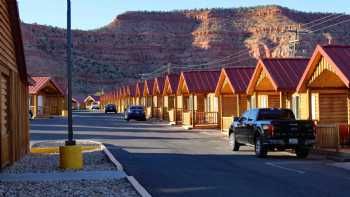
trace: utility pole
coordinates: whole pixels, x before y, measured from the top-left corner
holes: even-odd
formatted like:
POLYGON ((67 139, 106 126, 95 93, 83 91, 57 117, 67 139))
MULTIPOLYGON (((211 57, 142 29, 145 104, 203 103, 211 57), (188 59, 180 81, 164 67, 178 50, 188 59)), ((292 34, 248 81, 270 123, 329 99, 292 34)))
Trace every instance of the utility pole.
POLYGON ((288 32, 294 33, 294 40, 289 41, 289 55, 290 57, 294 57, 298 56, 298 52, 300 43, 300 35, 302 34, 306 34, 309 32, 301 30, 301 26, 299 25, 294 28, 296 29, 289 29, 288 32))
POLYGON ((76 144, 74 140, 73 139, 73 128, 72 123, 73 125, 72 112, 72 44, 71 25, 71 0, 67 0, 67 69, 68 89, 68 140, 66 141, 66 145, 68 146, 72 146, 76 144))
POLYGON ((171 71, 171 63, 168 63, 167 66, 167 74, 170 75, 171 71))

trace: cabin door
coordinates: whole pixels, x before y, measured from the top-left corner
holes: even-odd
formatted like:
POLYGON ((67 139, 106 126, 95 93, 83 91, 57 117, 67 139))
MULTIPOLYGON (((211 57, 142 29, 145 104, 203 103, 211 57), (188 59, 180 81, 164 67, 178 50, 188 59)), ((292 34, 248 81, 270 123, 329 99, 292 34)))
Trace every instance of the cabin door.
POLYGON ((48 110, 48 115, 59 115, 59 97, 55 96, 48 96, 46 97, 46 101, 45 103, 46 107, 48 110))
POLYGON ((0 150, 1 168, 2 168, 10 163, 10 150, 11 152, 10 145, 10 141, 9 120, 9 79, 7 75, 1 74, 0 77, 0 125, 1 129, 0 142, 1 143, 0 150))

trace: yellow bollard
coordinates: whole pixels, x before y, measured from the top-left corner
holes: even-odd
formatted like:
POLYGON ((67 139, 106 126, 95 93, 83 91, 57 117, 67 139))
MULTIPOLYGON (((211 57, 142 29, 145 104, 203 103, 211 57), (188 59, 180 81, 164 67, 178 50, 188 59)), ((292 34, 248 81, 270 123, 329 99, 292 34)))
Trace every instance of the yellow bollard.
POLYGON ((63 117, 67 117, 68 115, 68 111, 66 110, 62 110, 61 116, 63 117))
POLYGON ((63 169, 73 169, 78 170, 83 168, 83 160, 82 147, 80 146, 75 146, 77 145, 73 146, 61 146, 59 147, 60 157, 60 168, 63 169))

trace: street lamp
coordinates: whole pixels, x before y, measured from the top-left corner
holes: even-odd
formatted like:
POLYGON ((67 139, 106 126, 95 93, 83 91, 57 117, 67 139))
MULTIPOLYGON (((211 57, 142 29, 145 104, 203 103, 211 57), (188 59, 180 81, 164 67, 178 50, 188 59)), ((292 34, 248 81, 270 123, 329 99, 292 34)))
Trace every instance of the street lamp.
POLYGON ((72 57, 71 52, 72 54, 71 23, 71 1, 67 0, 67 68, 68 90, 68 140, 65 142, 65 146, 60 146, 59 151, 60 149, 60 168, 65 169, 83 169, 83 164, 82 147, 75 144, 77 143, 73 140, 72 113, 72 57))
POLYGON ((66 145, 69 146, 75 145, 76 143, 73 139, 73 129, 72 122, 73 124, 72 113, 72 45, 71 26, 71 0, 67 0, 67 69, 68 89, 68 140, 66 141, 66 145))

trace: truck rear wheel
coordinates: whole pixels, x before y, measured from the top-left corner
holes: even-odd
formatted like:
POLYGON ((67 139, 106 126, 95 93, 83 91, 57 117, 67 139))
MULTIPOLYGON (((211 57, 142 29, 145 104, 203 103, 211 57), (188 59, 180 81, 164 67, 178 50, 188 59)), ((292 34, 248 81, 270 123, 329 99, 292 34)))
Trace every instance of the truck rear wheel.
POLYGON ((267 156, 267 149, 263 144, 260 136, 257 136, 255 140, 255 153, 257 157, 264 158, 267 156))
POLYGON ((295 149, 296 156, 301 159, 303 159, 307 157, 309 155, 309 151, 311 151, 307 148, 303 147, 299 147, 295 149))
POLYGON ((239 151, 240 145, 237 143, 235 135, 232 131, 229 136, 229 143, 232 151, 239 151))

